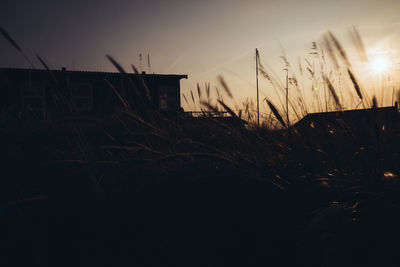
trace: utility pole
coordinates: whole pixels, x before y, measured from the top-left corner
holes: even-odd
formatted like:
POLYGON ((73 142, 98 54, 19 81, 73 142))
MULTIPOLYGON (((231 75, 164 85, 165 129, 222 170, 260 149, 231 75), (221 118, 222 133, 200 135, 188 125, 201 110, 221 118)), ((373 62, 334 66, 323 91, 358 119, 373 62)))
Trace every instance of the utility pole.
POLYGON ((255 49, 256 55, 256 79, 257 95, 257 123, 258 127, 260 127, 259 116, 259 93, 258 76, 258 66, 259 52, 257 48, 255 49))
POLYGON ((289 65, 287 60, 285 58, 286 68, 284 69, 286 72, 286 89, 285 87, 286 91, 286 107, 287 123, 288 128, 289 126, 289 112, 288 103, 289 105, 288 96, 288 80, 289 76, 288 78, 289 65))

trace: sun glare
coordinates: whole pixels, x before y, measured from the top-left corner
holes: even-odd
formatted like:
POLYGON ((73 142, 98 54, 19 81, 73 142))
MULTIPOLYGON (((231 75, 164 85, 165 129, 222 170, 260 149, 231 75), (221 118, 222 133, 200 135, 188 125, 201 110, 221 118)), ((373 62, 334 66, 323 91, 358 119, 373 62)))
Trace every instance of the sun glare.
POLYGON ((371 60, 371 63, 370 61, 372 71, 376 73, 381 73, 386 72, 389 68, 390 63, 389 59, 383 56, 379 56, 371 60))

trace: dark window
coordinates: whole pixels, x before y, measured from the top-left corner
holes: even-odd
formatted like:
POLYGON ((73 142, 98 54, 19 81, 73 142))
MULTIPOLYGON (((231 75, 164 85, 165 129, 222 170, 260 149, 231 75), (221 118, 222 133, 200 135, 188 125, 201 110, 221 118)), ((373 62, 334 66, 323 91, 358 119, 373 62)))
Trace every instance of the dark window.
POLYGON ((174 110, 174 102, 173 95, 174 87, 172 86, 162 86, 160 87, 159 88, 159 109, 162 110, 174 110))
POLYGON ((168 93, 167 91, 162 89, 161 91, 160 89, 159 98, 159 106, 160 110, 167 110, 168 106, 168 101, 167 103, 168 97, 168 93))
POLYGON ((85 111, 89 111, 93 109, 93 89, 90 83, 71 83, 71 102, 72 110, 76 111, 77 112, 85 111))
POLYGON ((21 86, 22 97, 21 102, 22 100, 22 108, 25 110, 29 110, 37 114, 38 115, 44 112, 46 98, 45 97, 45 88, 44 84, 36 83, 23 83, 21 86))

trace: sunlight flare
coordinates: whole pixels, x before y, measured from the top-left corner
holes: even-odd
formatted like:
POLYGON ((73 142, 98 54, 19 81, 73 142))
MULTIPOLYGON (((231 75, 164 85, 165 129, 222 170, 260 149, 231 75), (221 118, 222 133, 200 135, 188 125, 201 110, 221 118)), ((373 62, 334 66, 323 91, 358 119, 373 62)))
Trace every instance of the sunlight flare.
POLYGON ((377 56, 377 57, 371 60, 371 66, 370 66, 372 71, 379 74, 380 73, 387 72, 390 66, 390 62, 388 58, 384 56, 377 56))

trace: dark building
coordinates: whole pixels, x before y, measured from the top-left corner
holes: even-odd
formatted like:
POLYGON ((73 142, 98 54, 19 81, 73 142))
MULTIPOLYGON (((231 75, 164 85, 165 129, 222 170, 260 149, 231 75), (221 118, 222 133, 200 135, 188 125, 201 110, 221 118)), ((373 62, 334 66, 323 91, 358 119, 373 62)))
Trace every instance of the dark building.
POLYGON ((335 149, 339 149, 339 146, 343 146, 342 149, 347 149, 356 143, 360 146, 366 146, 375 147, 384 140, 392 142, 398 142, 391 138, 397 136, 400 130, 400 115, 397 104, 392 107, 371 108, 365 109, 351 110, 309 114, 302 119, 291 128, 296 131, 306 140, 311 144, 319 144, 321 147, 335 144, 335 149), (385 138, 380 138, 385 135, 385 138), (337 141, 333 142, 334 138, 337 141))
POLYGON ((135 74, 128 74, 105 72, 71 71, 63 69, 59 70, 50 70, 0 68, 0 88, 1 92, 0 103, 0 111, 15 111, 34 114, 38 118, 54 117, 61 103, 67 103, 68 109, 74 114, 97 116, 105 116, 124 102, 129 105, 135 106, 139 100, 135 91, 144 93, 147 86, 151 101, 147 104, 163 112, 177 112, 181 111, 180 100, 180 80, 187 77, 187 75, 135 74))
POLYGON ((363 130, 367 127, 372 127, 378 124, 387 129, 392 129, 399 126, 399 114, 398 103, 392 107, 386 107, 362 109, 339 111, 316 113, 312 113, 307 115, 292 127, 298 130, 315 129, 315 128, 324 129, 345 127, 349 127, 352 129, 356 129, 363 130))

